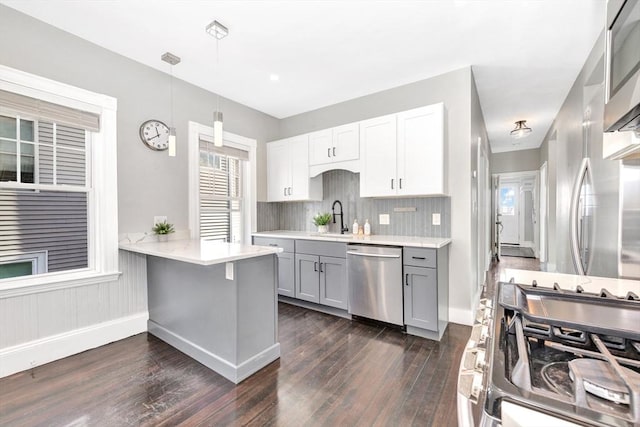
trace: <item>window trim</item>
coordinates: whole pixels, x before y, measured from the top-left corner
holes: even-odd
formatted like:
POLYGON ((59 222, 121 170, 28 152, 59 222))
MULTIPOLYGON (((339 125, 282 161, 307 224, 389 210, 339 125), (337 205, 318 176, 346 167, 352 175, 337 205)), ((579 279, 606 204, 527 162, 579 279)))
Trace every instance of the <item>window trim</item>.
MULTIPOLYGON (((118 259, 117 154, 117 99, 106 95, 96 93, 8 67, 0 65, 0 89, 67 107, 94 113, 100 116, 101 128, 99 132, 87 132, 90 143, 87 148, 87 173, 91 178, 88 194, 88 255, 89 267, 85 269, 39 275, 12 280, 7 280, 0 283, 0 299, 21 294, 26 294, 47 290, 86 285, 114 280, 119 276, 118 267, 118 259)), ((60 185, 55 188, 60 190, 60 185)))
POLYGON ((41 251, 36 251, 20 253, 18 252, 14 253, 10 253, 0 257, 0 265, 15 264, 25 262, 31 262, 32 270, 31 275, 47 273, 47 266, 48 252, 45 250, 41 251))
MULTIPOLYGON (((257 176, 257 140, 224 131, 223 136, 224 143, 232 147, 248 151, 249 155, 248 167, 244 168, 244 203, 246 208, 243 213, 243 244, 251 244, 251 234, 257 230, 257 206, 256 202, 257 176)), ((199 143, 201 135, 213 139, 213 131, 212 127, 189 121, 188 126, 188 138, 189 208, 189 225, 191 238, 198 239, 200 227, 199 214, 199 143)))

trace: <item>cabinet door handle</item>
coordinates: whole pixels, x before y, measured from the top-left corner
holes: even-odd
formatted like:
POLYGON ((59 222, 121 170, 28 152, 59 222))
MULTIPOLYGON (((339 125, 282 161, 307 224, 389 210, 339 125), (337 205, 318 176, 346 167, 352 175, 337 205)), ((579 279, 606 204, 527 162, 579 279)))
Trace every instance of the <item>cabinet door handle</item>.
POLYGON ((328 150, 327 156, 330 157, 331 157, 331 148, 326 149, 328 150))
POLYGON ((400 178, 399 181, 399 189, 402 189, 402 178, 400 178))
POLYGON ((333 155, 335 158, 336 154, 336 149, 337 148, 333 147, 333 155))
POLYGON ((292 187, 288 187, 288 195, 292 195, 292 187))
POLYGON ((408 286, 409 286, 409 273, 406 273, 405 276, 405 285, 408 286))
POLYGON ((423 257, 420 257, 412 256, 412 259, 420 260, 424 260, 427 258, 423 257))
POLYGON ((319 265, 320 269, 321 274, 322 273, 324 272, 323 269, 323 265, 322 261, 319 265))
POLYGON ((314 272, 317 272, 318 270, 318 262, 314 262, 314 272))
POLYGON ((287 195, 287 191, 286 187, 283 188, 284 194, 285 197, 287 195))
POLYGON ((394 180, 392 177, 391 182, 391 189, 394 189, 394 180))

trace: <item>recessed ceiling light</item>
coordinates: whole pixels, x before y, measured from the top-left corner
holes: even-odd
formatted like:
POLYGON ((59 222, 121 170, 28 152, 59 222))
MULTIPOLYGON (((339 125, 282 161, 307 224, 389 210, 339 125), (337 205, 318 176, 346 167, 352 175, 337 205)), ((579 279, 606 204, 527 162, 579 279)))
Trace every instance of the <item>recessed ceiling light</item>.
POLYGON ((270 80, 274 82, 279 81, 279 75, 275 74, 270 74, 270 77, 269 75, 270 80))

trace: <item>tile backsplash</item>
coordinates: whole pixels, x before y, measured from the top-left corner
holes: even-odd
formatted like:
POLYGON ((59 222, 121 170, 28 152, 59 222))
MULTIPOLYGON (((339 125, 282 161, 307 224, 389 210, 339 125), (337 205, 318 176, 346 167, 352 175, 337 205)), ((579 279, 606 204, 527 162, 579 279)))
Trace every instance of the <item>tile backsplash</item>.
MULTIPOLYGON (((323 182, 324 200, 316 202, 259 202, 257 206, 258 219, 257 224, 258 231, 284 230, 307 231, 315 231, 316 227, 312 224, 312 218, 319 212, 331 212, 331 206, 335 200, 340 200, 343 206, 345 225, 351 230, 354 218, 362 226, 367 218, 372 228, 372 234, 433 237, 450 237, 451 206, 449 197, 399 198, 381 199, 359 198, 359 174, 341 170, 333 170, 323 173, 323 182), (390 225, 379 225, 379 214, 389 214, 390 225), (431 225, 432 213, 441 213, 441 225, 431 225), (395 208, 415 208, 415 210, 396 212, 395 208)), ((330 224, 329 232, 339 232, 339 218, 336 217, 338 224, 330 224)))

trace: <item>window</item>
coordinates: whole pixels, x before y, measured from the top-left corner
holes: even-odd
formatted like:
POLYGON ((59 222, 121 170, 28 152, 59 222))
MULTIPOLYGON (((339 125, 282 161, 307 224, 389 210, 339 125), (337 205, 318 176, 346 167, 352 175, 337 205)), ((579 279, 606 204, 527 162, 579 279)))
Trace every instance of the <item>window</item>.
POLYGON ((210 240, 217 240, 236 243, 243 241, 242 229, 243 189, 243 165, 248 157, 248 152, 227 147, 220 148, 205 140, 200 140, 199 147, 199 191, 200 237, 210 240))
POLYGON ((21 294, 20 288, 31 288, 30 293, 42 287, 61 287, 112 280, 117 277, 117 217, 116 142, 115 138, 116 112, 115 99, 76 88, 6 67, 0 65, 0 296, 21 294), (31 276, 46 273, 46 279, 31 276))
POLYGON ((256 230, 256 153, 257 141, 224 131, 224 147, 213 146, 213 128, 189 121, 188 155, 189 159, 189 222, 192 238, 197 238, 247 244, 251 244, 251 232, 256 230))

